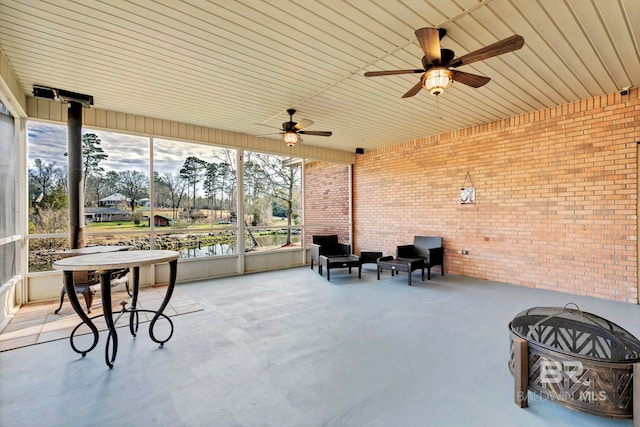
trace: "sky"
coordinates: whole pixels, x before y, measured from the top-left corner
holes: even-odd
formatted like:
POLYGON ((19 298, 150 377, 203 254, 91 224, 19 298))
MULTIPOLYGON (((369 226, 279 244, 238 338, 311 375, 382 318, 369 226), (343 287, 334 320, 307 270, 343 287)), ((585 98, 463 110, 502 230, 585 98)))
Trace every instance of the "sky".
MULTIPOLYGON (((149 176, 149 138, 145 137, 124 134, 93 130, 89 128, 83 128, 83 133, 95 133, 101 140, 100 146, 109 157, 100 164, 107 171, 115 171, 136 170, 149 176)), ((28 148, 29 168, 33 167, 35 159, 39 158, 46 163, 53 163, 57 167, 64 167, 67 163, 67 126, 32 121, 28 121, 27 125, 28 135, 28 148)), ((169 172, 177 174, 188 156, 195 156, 208 161, 213 161, 216 148, 209 146, 169 140, 154 139, 154 170, 162 174, 169 172)))

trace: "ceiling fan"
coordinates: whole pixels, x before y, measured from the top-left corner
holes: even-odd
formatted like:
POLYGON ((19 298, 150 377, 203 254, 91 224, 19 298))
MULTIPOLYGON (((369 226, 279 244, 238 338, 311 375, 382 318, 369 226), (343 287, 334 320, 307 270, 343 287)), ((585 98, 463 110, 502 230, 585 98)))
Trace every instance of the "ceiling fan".
POLYGON ((292 147, 297 143, 302 142, 301 134, 317 136, 332 136, 332 131, 304 131, 302 129, 313 124, 312 120, 304 119, 300 120, 300 122, 293 122, 293 116, 297 110, 288 108, 287 112, 289 115, 289 122, 282 122, 282 130, 283 140, 288 146, 292 147))
POLYGON ((452 50, 441 48, 440 41, 446 34, 446 28, 421 28, 415 31, 416 36, 424 53, 422 60, 423 68, 417 69, 365 72, 365 76, 370 77, 400 74, 423 73, 418 83, 401 97, 405 98, 414 96, 424 87, 431 94, 436 96, 441 94, 455 81, 476 88, 483 86, 489 82, 491 78, 456 70, 455 68, 466 65, 520 49, 524 44, 524 39, 519 35, 514 35, 457 58, 452 50))

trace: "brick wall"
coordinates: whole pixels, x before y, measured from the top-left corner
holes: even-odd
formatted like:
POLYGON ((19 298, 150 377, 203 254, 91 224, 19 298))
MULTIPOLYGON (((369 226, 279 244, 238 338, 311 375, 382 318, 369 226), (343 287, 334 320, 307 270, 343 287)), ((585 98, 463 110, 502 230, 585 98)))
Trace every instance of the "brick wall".
POLYGON ((396 245, 411 243, 414 234, 444 236, 446 272, 490 280, 636 303, 638 296, 637 198, 638 188, 638 144, 640 140, 640 102, 637 87, 627 95, 612 94, 517 116, 496 122, 370 151, 356 157, 353 174, 354 234, 355 251, 379 249, 387 255, 394 255, 396 245), (460 204, 460 190, 463 185, 476 187, 476 204, 460 204))
POLYGON ((318 161, 305 164, 305 186, 304 190, 305 196, 305 225, 306 245, 310 244, 312 235, 338 234, 340 243, 349 243, 349 205, 350 201, 349 192, 349 173, 350 165, 318 161))

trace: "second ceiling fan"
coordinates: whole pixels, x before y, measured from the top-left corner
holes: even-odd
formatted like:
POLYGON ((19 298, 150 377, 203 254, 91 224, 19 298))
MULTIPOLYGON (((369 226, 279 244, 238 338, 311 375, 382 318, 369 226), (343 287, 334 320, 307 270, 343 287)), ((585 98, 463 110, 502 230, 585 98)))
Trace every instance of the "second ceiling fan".
POLYGON ((304 131, 302 129, 313 124, 312 120, 304 119, 300 120, 300 122, 293 122, 293 116, 297 110, 288 108, 287 112, 289 115, 289 121, 282 123, 282 127, 283 141, 289 146, 293 146, 297 143, 302 141, 300 134, 319 136, 332 136, 332 131, 304 131))
POLYGON ((457 58, 452 50, 441 48, 440 41, 446 34, 446 30, 442 28, 421 28, 415 31, 416 36, 424 53, 422 60, 423 68, 385 71, 373 71, 365 72, 365 76, 369 77, 416 73, 424 73, 421 77, 419 82, 401 97, 406 98, 416 95, 423 87, 433 95, 439 95, 455 81, 476 88, 481 87, 489 82, 490 78, 457 70, 455 68, 466 65, 520 49, 524 44, 524 39, 519 35, 514 35, 472 52, 457 58))

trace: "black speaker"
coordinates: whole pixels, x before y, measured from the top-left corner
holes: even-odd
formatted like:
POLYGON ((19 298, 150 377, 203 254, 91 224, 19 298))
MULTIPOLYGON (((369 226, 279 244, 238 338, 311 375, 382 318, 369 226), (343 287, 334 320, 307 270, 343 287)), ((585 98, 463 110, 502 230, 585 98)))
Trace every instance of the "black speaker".
POLYGON ((364 148, 356 148, 355 153, 358 154, 364 154, 364 148))

